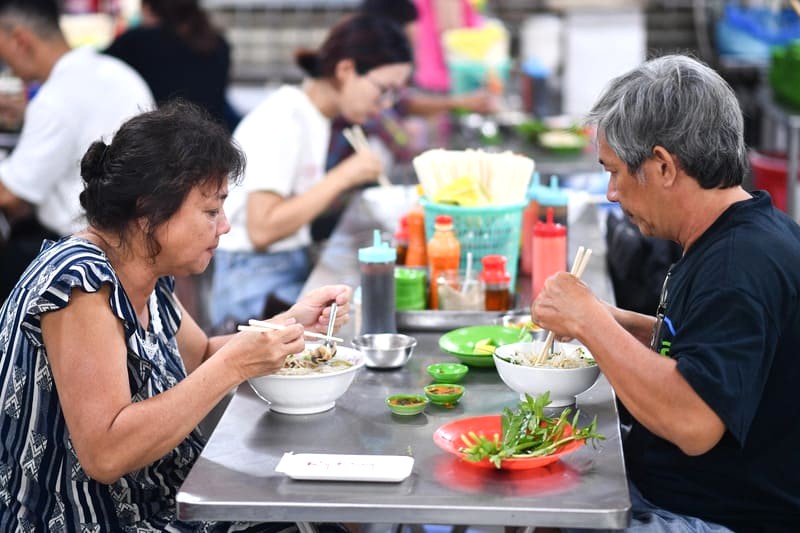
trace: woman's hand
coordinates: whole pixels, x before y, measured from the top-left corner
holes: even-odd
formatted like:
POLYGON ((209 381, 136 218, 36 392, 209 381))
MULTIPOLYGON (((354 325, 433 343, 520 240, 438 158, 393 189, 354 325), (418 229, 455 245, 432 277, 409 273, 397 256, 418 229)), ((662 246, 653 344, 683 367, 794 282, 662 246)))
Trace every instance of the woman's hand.
POLYGON ((383 171, 383 163, 376 153, 371 150, 364 150, 355 153, 342 161, 336 168, 341 170, 341 172, 347 181, 348 187, 352 187, 366 183, 375 182, 377 178, 383 171))
POLYGON ((282 330, 248 331, 240 332, 232 337, 217 353, 226 357, 226 363, 235 366, 238 370, 241 381, 254 377, 271 374, 282 368, 286 357, 291 354, 301 353, 305 347, 305 343, 303 339, 303 327, 298 324, 288 324, 282 330))
POLYGON ((495 101, 490 92, 484 89, 479 90, 461 95, 451 97, 453 109, 463 109, 474 113, 485 114, 496 112, 498 109, 495 101))
POLYGON ((328 285, 313 290, 304 295, 284 316, 288 318, 293 318, 307 330, 322 333, 326 332, 330 316, 330 304, 335 301, 338 306, 336 318, 334 325, 334 331, 338 331, 349 319, 350 303, 352 289, 346 285, 328 285))

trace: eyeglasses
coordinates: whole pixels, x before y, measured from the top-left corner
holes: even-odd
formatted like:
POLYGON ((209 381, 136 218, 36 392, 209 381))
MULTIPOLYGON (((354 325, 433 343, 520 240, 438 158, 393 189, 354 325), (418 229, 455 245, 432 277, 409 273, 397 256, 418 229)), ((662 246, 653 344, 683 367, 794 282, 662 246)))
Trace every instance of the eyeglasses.
POLYGON ((658 352, 658 343, 660 339, 663 326, 665 320, 668 296, 668 285, 671 273, 672 266, 670 266, 663 283, 660 295, 659 302, 656 312, 656 321, 653 328, 650 346, 652 350, 658 352))
POLYGON ((386 86, 366 75, 365 77, 379 92, 379 99, 382 105, 392 106, 398 99, 400 94, 400 90, 390 86, 386 86))

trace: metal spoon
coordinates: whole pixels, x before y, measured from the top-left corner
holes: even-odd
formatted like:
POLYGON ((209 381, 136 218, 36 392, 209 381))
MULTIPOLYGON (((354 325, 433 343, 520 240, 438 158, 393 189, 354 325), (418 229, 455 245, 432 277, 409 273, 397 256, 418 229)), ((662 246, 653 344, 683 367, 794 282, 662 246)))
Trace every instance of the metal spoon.
POLYGON ((334 357, 337 349, 334 341, 330 338, 332 335, 338 307, 334 301, 331 305, 331 310, 329 324, 326 333, 326 339, 317 351, 317 357, 314 358, 317 362, 322 361, 326 361, 334 357))

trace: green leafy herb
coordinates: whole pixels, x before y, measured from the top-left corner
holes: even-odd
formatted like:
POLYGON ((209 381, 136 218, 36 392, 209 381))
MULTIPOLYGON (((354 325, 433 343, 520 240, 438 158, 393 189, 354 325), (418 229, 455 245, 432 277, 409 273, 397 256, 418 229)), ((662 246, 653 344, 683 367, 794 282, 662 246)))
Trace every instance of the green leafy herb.
POLYGON ((520 400, 517 412, 505 407, 501 420, 501 435, 495 434, 491 440, 484 435, 478 435, 473 432, 460 436, 465 445, 460 449, 466 456, 467 460, 475 462, 487 459, 499 470, 504 459, 520 457, 528 458, 550 455, 567 443, 578 440, 590 440, 593 444, 606 438, 597 431, 596 416, 589 426, 579 429, 577 425, 580 411, 576 411, 571 421, 566 420, 573 411, 569 408, 564 409, 558 418, 544 416, 544 408, 550 403, 548 391, 534 398, 527 394, 524 400, 520 400), (572 433, 567 436, 566 431, 568 424, 572 427, 572 433))

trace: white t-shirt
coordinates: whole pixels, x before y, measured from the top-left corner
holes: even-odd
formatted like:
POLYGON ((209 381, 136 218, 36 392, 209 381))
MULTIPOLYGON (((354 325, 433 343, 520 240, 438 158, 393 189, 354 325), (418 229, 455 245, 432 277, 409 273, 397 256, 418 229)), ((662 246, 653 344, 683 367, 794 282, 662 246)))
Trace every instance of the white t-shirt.
POLYGON ((77 48, 67 53, 58 60, 49 76, 27 107, 19 142, 10 157, 0 162, 0 179, 7 189, 15 195, 34 205, 37 218, 43 226, 63 236, 74 232, 85 226, 85 218, 79 202, 79 194, 84 189, 80 173, 80 161, 91 143, 100 139, 109 142, 112 135, 126 119, 140 112, 154 109, 154 102, 148 86, 136 72, 121 61, 101 54, 90 48, 77 48))
MULTIPOLYGON (((242 120, 232 135, 246 154, 247 163, 242 185, 231 187, 225 206, 225 210, 231 225, 231 231, 220 238, 220 248, 229 251, 255 251, 246 230, 246 205, 248 193, 258 191, 274 192, 286 198, 305 192, 324 177, 326 159, 330 136, 331 121, 320 112, 300 88, 292 86, 283 86, 271 94, 242 120)), ((271 245, 267 252, 294 250, 309 245, 311 241, 309 224, 305 224, 297 232, 271 245)))

